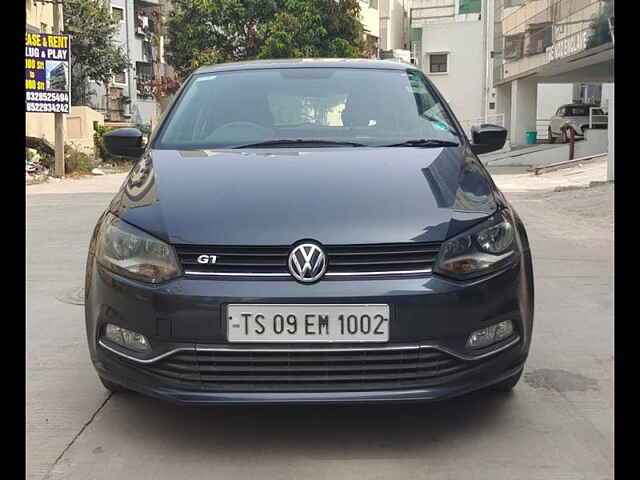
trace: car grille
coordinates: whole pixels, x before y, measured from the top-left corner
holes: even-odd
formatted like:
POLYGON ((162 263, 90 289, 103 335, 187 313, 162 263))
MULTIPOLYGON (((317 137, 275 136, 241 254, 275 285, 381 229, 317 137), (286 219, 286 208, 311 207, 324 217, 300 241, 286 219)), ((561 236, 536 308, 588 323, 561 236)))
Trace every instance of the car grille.
POLYGON ((363 348, 355 350, 288 350, 228 349, 181 351, 151 364, 134 366, 169 383, 189 388, 213 391, 332 391, 382 389, 395 389, 405 387, 422 387, 439 384, 454 375, 466 372, 480 364, 483 360, 465 361, 430 347, 409 346, 402 348, 363 348))
MULTIPOLYGON (((441 243, 408 243, 403 244, 352 245, 348 246, 323 246, 328 261, 326 276, 373 275, 403 274, 412 273, 430 273, 441 243)), ((258 247, 238 246, 214 246, 174 245, 183 268, 188 275, 266 276, 283 277, 290 277, 287 265, 288 257, 291 247, 287 246, 262 246, 258 247), (201 255, 213 255, 217 256, 215 264, 199 264, 197 258, 201 255)))

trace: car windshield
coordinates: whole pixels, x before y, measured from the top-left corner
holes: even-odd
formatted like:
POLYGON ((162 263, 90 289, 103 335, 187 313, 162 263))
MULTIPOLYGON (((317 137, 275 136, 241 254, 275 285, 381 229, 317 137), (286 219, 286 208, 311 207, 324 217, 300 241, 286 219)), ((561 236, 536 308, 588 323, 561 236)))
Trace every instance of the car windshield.
POLYGON ((398 70, 317 67, 227 71, 194 75, 164 124, 152 148, 159 149, 194 149, 237 148, 245 146, 259 147, 263 143, 270 148, 285 148, 295 142, 301 145, 340 147, 393 145, 413 141, 434 140, 429 144, 437 146, 439 142, 460 143, 459 133, 453 121, 419 72, 412 70, 398 70))

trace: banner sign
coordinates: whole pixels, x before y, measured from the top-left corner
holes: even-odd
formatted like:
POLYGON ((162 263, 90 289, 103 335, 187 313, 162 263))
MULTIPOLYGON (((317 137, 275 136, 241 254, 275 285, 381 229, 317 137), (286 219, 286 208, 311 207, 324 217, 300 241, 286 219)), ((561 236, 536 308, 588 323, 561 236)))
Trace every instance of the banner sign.
POLYGON ((25 102, 26 112, 65 113, 69 113, 70 105, 70 40, 69 35, 57 34, 31 33, 27 32, 25 36, 26 40, 25 47, 25 89, 26 95, 25 102))
POLYGON ((551 62, 558 59, 575 54, 586 49, 587 45, 588 35, 587 29, 556 42, 551 46, 546 48, 547 58, 547 62, 551 62))

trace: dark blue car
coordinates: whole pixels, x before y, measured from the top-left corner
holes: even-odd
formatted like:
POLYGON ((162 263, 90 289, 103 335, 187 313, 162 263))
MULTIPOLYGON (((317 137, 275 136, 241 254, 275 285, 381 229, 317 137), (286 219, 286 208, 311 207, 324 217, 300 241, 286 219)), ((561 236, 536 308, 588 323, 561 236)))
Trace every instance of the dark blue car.
POLYGON ((294 403, 407 401, 441 399, 485 388, 510 391, 520 378, 530 345, 534 310, 531 254, 523 222, 495 185, 476 155, 503 147, 507 131, 497 125, 474 126, 471 143, 445 101, 426 77, 411 65, 373 60, 301 60, 236 63, 202 68, 189 77, 146 146, 138 129, 119 129, 104 136, 109 151, 138 161, 96 226, 90 245, 86 271, 86 327, 91 358, 104 385, 112 391, 126 389, 181 403, 294 403))

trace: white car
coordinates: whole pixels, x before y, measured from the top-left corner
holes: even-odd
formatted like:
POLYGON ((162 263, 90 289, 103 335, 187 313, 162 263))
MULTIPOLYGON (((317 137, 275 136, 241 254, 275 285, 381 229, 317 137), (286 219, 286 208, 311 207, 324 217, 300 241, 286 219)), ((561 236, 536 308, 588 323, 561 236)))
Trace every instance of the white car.
POLYGON ((573 129, 576 138, 583 138, 586 129, 590 128, 590 109, 591 111, 591 128, 598 129, 606 129, 608 125, 608 117, 601 108, 595 105, 583 104, 568 104, 560 107, 550 121, 548 129, 548 137, 550 142, 554 143, 559 137, 563 144, 569 140, 569 129, 573 129))

